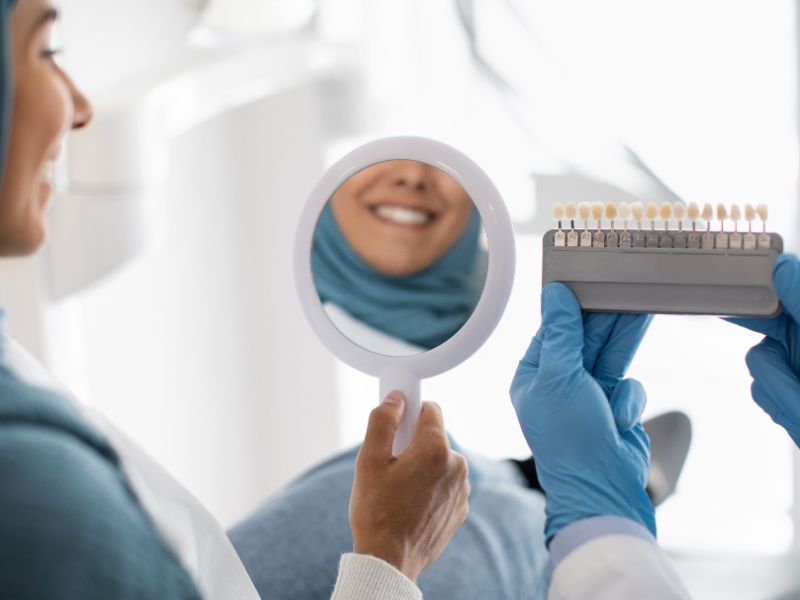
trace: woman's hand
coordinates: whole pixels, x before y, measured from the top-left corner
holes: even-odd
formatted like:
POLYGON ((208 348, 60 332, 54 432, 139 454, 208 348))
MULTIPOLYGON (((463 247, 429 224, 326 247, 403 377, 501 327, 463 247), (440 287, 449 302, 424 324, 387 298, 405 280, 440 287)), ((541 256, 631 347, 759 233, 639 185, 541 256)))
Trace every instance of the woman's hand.
POLYGON ((349 512, 355 552, 381 558, 394 566, 413 581, 440 555, 455 532, 466 518, 468 511, 469 482, 467 478, 468 470, 465 458, 451 449, 446 434, 440 409, 435 403, 423 403, 415 438, 407 450, 397 457, 392 457, 392 442, 404 411, 404 398, 397 392, 392 392, 371 414, 365 440, 356 461, 355 477, 349 512))

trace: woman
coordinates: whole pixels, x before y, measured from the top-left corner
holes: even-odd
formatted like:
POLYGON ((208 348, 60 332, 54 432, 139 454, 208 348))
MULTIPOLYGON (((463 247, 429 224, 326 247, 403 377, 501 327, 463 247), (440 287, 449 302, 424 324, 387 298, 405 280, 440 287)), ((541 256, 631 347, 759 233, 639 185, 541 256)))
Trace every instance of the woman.
MULTIPOLYGON (((12 341, 4 338, 0 355, 0 596, 12 598, 258 598, 258 593, 222 529, 194 498, 113 427, 62 392, 44 371, 12 341)), ((465 459, 450 449, 437 407, 426 404, 414 448, 395 461, 390 455, 391 439, 404 409, 402 398, 391 394, 373 413, 358 461, 350 506, 352 543, 342 560, 334 597, 419 598, 414 579, 437 557, 466 516, 468 489, 465 459)), ((57 13, 48 0, 0 0, 0 59, 2 71, 0 143, 3 161, 0 201, 0 256, 25 255, 35 252, 45 240, 45 209, 52 194, 52 168, 69 130, 89 125, 92 115, 90 104, 58 66, 49 38, 57 13)), ((266 543, 265 551, 287 553, 266 543)))

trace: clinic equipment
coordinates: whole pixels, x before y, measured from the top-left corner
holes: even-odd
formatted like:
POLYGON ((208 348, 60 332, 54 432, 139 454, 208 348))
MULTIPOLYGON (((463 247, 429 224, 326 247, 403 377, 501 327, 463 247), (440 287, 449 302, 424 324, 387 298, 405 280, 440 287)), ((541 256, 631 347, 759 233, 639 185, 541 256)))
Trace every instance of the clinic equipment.
POLYGON ((746 204, 743 212, 738 205, 717 205, 715 212, 709 203, 701 209, 696 203, 668 202, 630 203, 554 203, 553 214, 558 223, 557 229, 546 232, 543 243, 543 285, 556 280, 567 284, 577 297, 583 309, 592 311, 635 312, 768 317, 779 313, 780 304, 773 285, 772 274, 776 260, 783 250, 782 237, 766 231, 767 206, 746 204), (740 230, 741 221, 747 222, 746 229, 740 230), (753 230, 756 219, 762 224, 753 230))
POLYGON ((515 256, 512 226, 507 210, 495 186, 477 164, 460 152, 440 142, 420 137, 392 137, 372 141, 352 151, 330 167, 313 190, 302 213, 297 234, 294 259, 295 277, 300 303, 306 316, 323 343, 342 361, 363 372, 380 377, 379 395, 381 399, 394 390, 402 391, 406 400, 406 409, 393 445, 393 453, 398 456, 413 439, 421 408, 420 379, 437 375, 457 365, 476 351, 489 336, 500 319, 509 297, 513 280, 515 256), (320 301, 312 267, 312 253, 318 221, 335 193, 357 173, 378 164, 397 160, 417 161, 435 167, 457 182, 469 196, 481 217, 489 258, 483 290, 475 308, 462 327, 450 338, 430 350, 408 355, 389 355, 355 342, 334 323, 320 301))

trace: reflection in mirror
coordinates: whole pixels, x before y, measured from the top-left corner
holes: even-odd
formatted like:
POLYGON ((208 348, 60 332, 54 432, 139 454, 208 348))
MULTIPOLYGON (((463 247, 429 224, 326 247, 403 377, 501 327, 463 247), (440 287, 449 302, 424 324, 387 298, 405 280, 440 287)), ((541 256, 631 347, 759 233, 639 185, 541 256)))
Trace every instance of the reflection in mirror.
POLYGON ((482 240, 482 227, 478 210, 462 186, 446 173, 428 164, 410 160, 394 160, 376 164, 359 171, 339 187, 323 210, 315 229, 312 253, 312 271, 318 294, 329 317, 344 335, 367 350, 388 356, 409 356, 437 347, 452 337, 468 320, 477 304, 485 283, 488 259, 482 240))

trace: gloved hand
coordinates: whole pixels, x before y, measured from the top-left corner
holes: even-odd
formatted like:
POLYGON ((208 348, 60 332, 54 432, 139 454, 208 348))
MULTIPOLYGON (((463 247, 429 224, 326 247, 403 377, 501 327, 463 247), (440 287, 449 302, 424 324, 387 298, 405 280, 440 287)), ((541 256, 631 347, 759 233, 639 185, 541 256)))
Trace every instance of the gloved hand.
POLYGON ((800 448, 800 261, 797 256, 785 254, 778 257, 773 274, 775 288, 784 308, 781 314, 773 318, 728 318, 729 321, 765 335, 764 339, 747 353, 746 362, 753 378, 751 389, 754 400, 772 419, 789 433, 796 445, 800 448))
POLYGON ((564 284, 554 283, 546 286, 542 294, 542 324, 518 368, 511 387, 511 398, 524 434, 535 459, 538 477, 546 496, 546 537, 548 544, 559 530, 576 521, 594 516, 613 515, 631 519, 643 525, 655 535, 656 526, 653 505, 645 491, 649 459, 649 440, 639 420, 647 398, 639 381, 623 378, 651 320, 651 315, 625 315, 606 313, 582 313, 577 299, 564 284))

